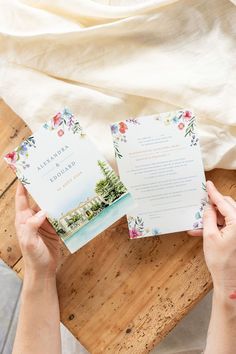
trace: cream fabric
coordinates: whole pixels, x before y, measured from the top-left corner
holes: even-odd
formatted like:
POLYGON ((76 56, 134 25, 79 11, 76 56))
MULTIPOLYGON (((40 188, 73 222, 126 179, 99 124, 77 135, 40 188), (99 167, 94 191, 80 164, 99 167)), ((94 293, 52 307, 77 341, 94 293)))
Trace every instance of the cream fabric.
POLYGON ((194 110, 198 116, 199 129, 205 169, 207 170, 217 167, 236 169, 236 106, 235 102, 236 84, 235 62, 236 54, 235 38, 236 22, 236 9, 234 4, 228 0, 162 0, 150 1, 112 0, 65 0, 0 0, 0 95, 6 102, 34 131, 40 123, 48 119, 65 105, 80 116, 83 124, 108 159, 113 162, 113 150, 108 123, 126 118, 181 108, 189 108, 194 110))

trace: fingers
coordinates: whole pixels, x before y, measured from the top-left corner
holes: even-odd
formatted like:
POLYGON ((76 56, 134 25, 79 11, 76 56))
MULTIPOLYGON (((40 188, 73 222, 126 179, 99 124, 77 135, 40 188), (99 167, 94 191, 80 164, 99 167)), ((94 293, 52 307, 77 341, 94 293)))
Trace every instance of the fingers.
POLYGON ((197 229, 195 230, 189 230, 187 231, 188 235, 196 237, 204 235, 203 234, 203 230, 201 229, 197 229))
POLYGON ((207 204, 205 207, 204 213, 203 216, 203 225, 204 227, 203 232, 203 236, 205 237, 218 235, 219 233, 219 231, 217 225, 217 213, 215 207, 211 204, 207 204))
POLYGON ((18 181, 17 188, 15 196, 15 207, 16 213, 27 209, 29 206, 29 204, 27 192, 26 190, 20 181, 18 181))
POLYGON ((218 209, 216 210, 217 214, 217 225, 219 226, 223 226, 225 223, 225 219, 223 215, 222 217, 222 215, 219 211, 218 209))
POLYGON ((36 213, 41 210, 37 204, 35 202, 33 206, 32 205, 32 210, 36 213))
POLYGON ((42 231, 42 233, 50 234, 51 235, 55 235, 56 233, 55 229, 53 227, 47 219, 46 219, 44 223, 40 228, 40 231, 42 231))
POLYGON ((211 235, 215 236, 220 234, 218 229, 218 225, 221 229, 225 222, 225 216, 231 216, 235 218, 236 208, 236 201, 229 196, 224 196, 219 193, 211 181, 207 181, 207 189, 211 202, 216 205, 216 209, 213 205, 208 205, 205 207, 203 219, 204 233, 202 229, 192 230, 186 232, 191 236, 202 236, 203 234, 206 236, 211 235))
POLYGON ((28 219, 27 221, 27 225, 29 225, 32 230, 33 231, 37 232, 41 225, 42 225, 46 218, 46 212, 43 210, 41 210, 35 214, 28 219))
POLYGON ((228 202, 235 208, 236 208, 236 202, 232 197, 228 196, 224 196, 224 199, 228 202))
POLYGON ((210 198, 214 205, 215 204, 216 205, 220 213, 225 217, 235 217, 235 209, 232 204, 227 201, 223 195, 219 192, 211 181, 207 181, 207 191, 210 198))

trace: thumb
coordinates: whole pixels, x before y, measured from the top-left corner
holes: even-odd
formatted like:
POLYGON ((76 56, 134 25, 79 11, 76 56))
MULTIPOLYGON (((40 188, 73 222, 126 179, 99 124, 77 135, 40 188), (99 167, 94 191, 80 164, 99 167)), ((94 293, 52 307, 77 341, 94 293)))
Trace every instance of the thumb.
POLYGON ((46 218, 46 212, 47 211, 41 210, 39 211, 28 219, 27 222, 28 225, 35 231, 37 231, 40 226, 42 225, 46 218))

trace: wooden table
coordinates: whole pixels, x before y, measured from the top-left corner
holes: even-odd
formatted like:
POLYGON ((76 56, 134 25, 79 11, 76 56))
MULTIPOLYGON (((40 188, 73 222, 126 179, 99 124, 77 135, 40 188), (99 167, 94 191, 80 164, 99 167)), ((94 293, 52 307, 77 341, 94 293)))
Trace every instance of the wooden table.
MULTIPOLYGON (((137 354, 146 353, 150 351, 212 287, 211 278, 206 267, 203 256, 201 238, 190 238, 183 232, 157 238, 150 238, 131 240, 127 239, 127 226, 125 218, 123 218, 76 253, 71 256, 62 246, 62 262, 57 275, 61 314, 61 320, 64 324, 83 345, 93 354, 118 353, 132 353, 137 354)), ((16 186, 16 178, 1 158, 0 168, 0 257, 23 278, 23 262, 15 234, 14 225, 14 197, 16 186)), ((8 108, 4 102, 0 100, 0 146, 1 156, 15 147, 31 133, 20 118, 8 108)), ((216 170, 207 173, 207 178, 212 179, 223 193, 236 198, 236 171, 216 170)))

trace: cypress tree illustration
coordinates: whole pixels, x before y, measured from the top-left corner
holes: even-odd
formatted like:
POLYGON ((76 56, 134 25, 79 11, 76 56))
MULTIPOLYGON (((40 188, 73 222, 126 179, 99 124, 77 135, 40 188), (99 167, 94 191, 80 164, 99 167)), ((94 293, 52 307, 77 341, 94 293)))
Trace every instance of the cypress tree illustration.
POLYGON ((97 194, 103 197, 106 201, 110 203, 117 199, 128 190, 126 188, 115 173, 105 161, 98 160, 98 166, 100 167, 101 171, 105 178, 105 179, 101 180, 97 183, 96 188, 95 190, 97 194))

